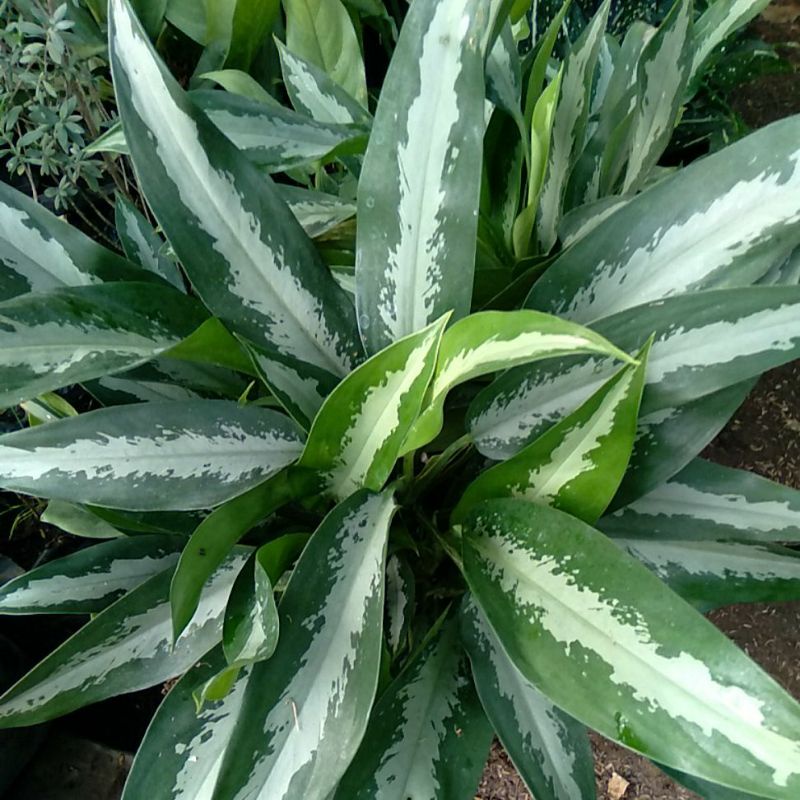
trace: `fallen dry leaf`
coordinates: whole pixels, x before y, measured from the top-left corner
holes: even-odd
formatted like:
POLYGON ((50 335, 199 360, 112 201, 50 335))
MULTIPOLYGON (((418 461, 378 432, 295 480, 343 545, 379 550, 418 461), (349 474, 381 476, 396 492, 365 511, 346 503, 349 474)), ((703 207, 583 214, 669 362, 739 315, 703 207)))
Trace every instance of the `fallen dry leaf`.
POLYGON ((625 794, 629 786, 629 782, 615 771, 609 780, 607 789, 608 797, 612 800, 621 800, 625 794))

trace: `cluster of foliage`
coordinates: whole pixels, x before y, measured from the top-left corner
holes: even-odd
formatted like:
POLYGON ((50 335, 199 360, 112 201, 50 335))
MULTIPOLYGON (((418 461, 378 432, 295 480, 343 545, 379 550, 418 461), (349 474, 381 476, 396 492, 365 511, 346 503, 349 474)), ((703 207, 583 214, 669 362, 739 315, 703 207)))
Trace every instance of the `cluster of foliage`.
POLYGON ((122 127, 105 144, 128 154, 168 246, 133 205, 121 201, 116 215, 126 257, 113 254, 10 188, 0 185, 0 406, 24 403, 31 426, 0 437, 0 486, 50 500, 43 519, 77 535, 107 540, 13 578, 0 591, 1 614, 92 614, 90 621, 0 697, 0 725, 8 736, 93 702, 179 677, 151 722, 126 786, 125 798, 242 798, 469 798, 495 731, 538 800, 589 800, 594 790, 587 726, 643 754, 706 797, 795 799, 800 788, 800 706, 698 613, 721 603, 800 598, 800 560, 784 543, 800 541, 799 493, 695 458, 736 409, 760 373, 800 355, 799 117, 781 121, 679 171, 657 165, 708 57, 742 16, 735 2, 719 5, 716 28, 692 28, 691 2, 678 0, 655 33, 633 25, 620 43, 605 34, 610 3, 605 2, 560 62, 551 59, 564 10, 521 59, 517 45, 522 29, 503 0, 414 0, 406 12, 376 104, 369 105, 359 17, 336 0, 284 2, 286 43, 277 44, 287 108, 231 61, 251 31, 271 30, 278 7, 239 0, 206 50, 226 91, 183 90, 150 43, 177 4, 138 4, 163 13, 140 23, 127 0, 110 0, 109 49, 122 127), (51 392, 76 382, 104 407, 78 414, 51 392))

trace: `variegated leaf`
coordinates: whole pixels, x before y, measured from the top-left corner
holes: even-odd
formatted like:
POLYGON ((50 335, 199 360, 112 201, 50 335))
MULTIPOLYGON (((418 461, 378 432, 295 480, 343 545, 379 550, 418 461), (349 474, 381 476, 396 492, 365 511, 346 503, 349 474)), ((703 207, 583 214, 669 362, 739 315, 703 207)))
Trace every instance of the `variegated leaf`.
POLYGON ((353 306, 335 282, 313 246, 270 181, 254 169, 185 94, 158 59, 124 0, 112 0, 110 7, 110 46, 117 99, 137 173, 155 214, 200 297, 226 323, 255 342, 267 344, 287 358, 314 365, 335 375, 345 375, 360 357, 353 306))
POLYGON ((343 222, 355 216, 356 210, 355 204, 347 202, 336 196, 315 191, 287 185, 279 185, 279 192, 295 217, 309 237, 314 238, 322 235, 335 228, 343 222))
POLYGON ((0 407, 13 405, 66 385, 120 372, 145 363, 176 345, 195 330, 208 316, 196 301, 167 287, 149 283, 121 283, 53 289, 45 293, 31 293, 0 302, 0 407))
POLYGON ((400 454, 402 445, 421 409, 424 397, 433 373, 440 341, 447 315, 421 331, 401 339, 368 360, 342 381, 326 400, 314 421, 299 466, 316 470, 323 474, 329 489, 334 495, 343 498, 362 487, 379 490, 388 478, 400 454))
POLYGON ((30 292, 40 292, 67 286, 79 286, 114 280, 158 280, 151 275, 93 241, 74 227, 59 219, 29 197, 0 182, 0 301, 30 292))
POLYGON ((282 172, 302 166, 328 162, 338 156, 364 152, 367 142, 368 130, 360 126, 317 122, 281 106, 266 105, 241 96, 219 91, 195 91, 190 94, 191 101, 199 106, 215 126, 254 164, 271 173, 282 172))
POLYGON ((486 85, 487 97, 513 119, 518 128, 523 139, 528 138, 525 122, 520 105, 521 101, 521 65, 510 23, 506 24, 502 29, 486 59, 486 85))
POLYGON ((137 510, 191 510, 211 507, 243 493, 296 459, 303 445, 299 431, 287 417, 271 410, 224 401, 206 400, 190 402, 151 403, 102 409, 45 425, 0 436, 0 487, 61 500, 137 510))
POLYGON ((390 653, 393 657, 400 651, 405 643, 414 612, 416 585, 413 571, 401 554, 396 553, 387 558, 386 577, 386 590, 385 636, 390 653))
POLYGON ((333 800, 421 800, 431 798, 466 798, 474 796, 487 756, 493 732, 481 707, 472 682, 468 661, 459 641, 457 624, 452 620, 445 624, 432 640, 385 691, 373 710, 363 743, 339 785, 333 800))
POLYGON ((125 534, 109 523, 98 517, 86 508, 82 506, 59 500, 51 500, 40 516, 41 522, 58 528, 70 534, 86 538, 101 539, 113 539, 125 536, 125 534))
POLYGON ((480 475, 469 485, 453 513, 453 521, 460 521, 468 511, 488 498, 514 497, 559 508, 587 522, 594 523, 612 500, 626 470, 636 435, 638 411, 642 393, 647 357, 646 349, 640 355, 640 364, 626 366, 580 407, 509 460, 495 466, 480 475))
POLYGON ((800 118, 793 117, 763 128, 722 151, 689 165, 626 204, 563 254, 537 283, 525 305, 587 323, 643 303, 698 289, 748 285, 766 272, 777 257, 800 242, 800 207, 796 201, 800 179, 800 118))
POLYGON ((774 545, 762 545, 740 542, 686 541, 659 537, 645 539, 617 538, 614 542, 651 570, 674 591, 701 611, 738 603, 794 601, 800 599, 800 555, 792 550, 774 545))
POLYGON ((149 579, 104 610, 35 667, 0 698, 0 728, 25 726, 57 717, 84 706, 116 695, 154 686, 182 673, 220 640, 225 602, 234 579, 250 552, 241 550, 235 553, 217 570, 204 595, 199 612, 180 640, 173 647, 168 596, 171 569, 149 579))
POLYGON ((642 187, 669 142, 678 119, 691 67, 692 51, 691 27, 693 15, 693 0, 675 0, 672 8, 643 50, 637 66, 637 85, 638 95, 633 115, 627 170, 623 184, 623 191, 630 194, 642 187))
POLYGON ((193 698, 226 664, 221 648, 216 648, 191 667, 172 688, 157 711, 138 750, 125 786, 122 800, 199 800, 211 797, 223 754, 240 713, 249 671, 244 669, 223 700, 208 702, 198 711, 193 698))
POLYGON ((654 575, 595 530, 560 511, 515 500, 485 502, 464 528, 464 566, 471 590, 512 661, 525 676, 559 706, 599 732, 661 762, 712 781, 779 800, 792 800, 800 787, 800 706, 712 625, 668 589, 654 575))
POLYGON ((230 737, 212 800, 285 800, 301 796, 305 800, 325 800, 332 792, 362 740, 377 686, 381 646, 381 623, 383 612, 383 578, 388 527, 395 507, 391 493, 376 495, 362 490, 334 509, 315 532, 297 564, 279 606, 282 635, 272 659, 255 665, 248 680, 239 719, 230 737))
POLYGON ((444 401, 450 389, 468 380, 519 365, 568 353, 598 353, 625 361, 631 361, 630 356, 590 330, 551 316, 521 310, 517 311, 487 311, 473 314, 453 325, 443 336, 436 368, 426 405, 403 447, 404 453, 422 446, 435 438, 442 426, 444 401))
POLYGON ((359 184, 356 265, 356 299, 362 337, 370 354, 420 329, 451 310, 456 319, 469 313, 475 255, 484 117, 483 55, 479 39, 489 21, 490 0, 414 0, 410 7, 382 89, 359 184))
POLYGON ((184 284, 178 265, 161 253, 164 242, 155 232, 140 211, 122 194, 117 194, 115 202, 115 227, 125 254, 131 261, 160 276, 177 288, 184 292, 184 284))
POLYGON ((0 614, 78 613, 83 614, 100 612, 124 593, 135 588, 153 576, 175 565, 185 540, 181 537, 156 534, 121 538, 93 546, 56 560, 48 562, 24 574, 0 588, 0 614))
MULTIPOLYGON (((793 359, 800 350, 800 287, 748 287, 681 294, 633 308, 595 322, 593 329, 623 349, 633 350, 654 331, 655 337, 649 360, 641 413, 648 414, 684 404, 734 384, 793 359)), ((569 411, 593 392, 613 373, 611 359, 592 358, 563 359, 532 367, 520 367, 505 374, 477 396, 470 409, 469 427, 481 452, 494 458, 512 455, 540 431, 569 411)), ((623 208, 613 219, 626 212, 623 208)))
POLYGON ((561 216, 563 199, 571 169, 583 146, 590 104, 593 76, 609 13, 610 0, 604 0, 593 19, 572 47, 564 62, 559 98, 554 117, 548 162, 541 191, 540 208, 536 226, 539 251, 548 253, 555 243, 558 224, 561 216))
POLYGON ((334 81, 327 73, 290 50, 278 40, 277 43, 284 83, 292 104, 297 111, 310 117, 318 122, 345 125, 356 123, 367 125, 371 124, 371 117, 366 109, 334 81))
POLYGON ((366 106, 367 96, 365 70, 357 34, 352 21, 341 0, 282 0, 286 16, 286 41, 288 49, 316 65, 360 103, 366 106))
POLYGON ((533 795, 544 800, 596 800, 592 755, 586 729, 554 705, 514 666, 479 607, 470 599, 462 609, 462 637, 471 661, 473 675, 480 700, 502 744, 533 795))
POLYGON ((752 542, 800 542, 800 492, 788 486, 780 485, 755 474, 696 459, 673 477, 633 503, 602 519, 598 524, 599 528, 610 535, 628 538, 661 538, 673 540, 746 540, 752 542))

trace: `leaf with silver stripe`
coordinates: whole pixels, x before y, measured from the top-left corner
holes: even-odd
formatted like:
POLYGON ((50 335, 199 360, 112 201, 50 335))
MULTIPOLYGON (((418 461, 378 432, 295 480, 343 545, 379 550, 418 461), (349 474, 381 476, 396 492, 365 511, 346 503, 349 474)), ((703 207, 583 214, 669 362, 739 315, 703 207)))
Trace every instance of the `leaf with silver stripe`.
POLYGON ((381 650, 385 553, 389 524, 395 508, 391 492, 376 495, 362 490, 335 508, 314 533, 297 564, 279 606, 281 637, 273 658, 253 666, 242 703, 242 711, 230 738, 212 800, 285 800, 301 797, 305 800, 324 800, 331 794, 363 738, 377 685, 381 650))
POLYGON ((513 664, 477 604, 471 598, 462 606, 461 617, 462 640, 470 657, 475 684, 482 704, 503 746, 532 794, 539 800, 596 800, 592 755, 586 728, 553 705, 513 664))
POLYGON ((48 211, 29 197, 0 182, 0 300, 5 300, 30 292, 41 292, 65 286, 79 286, 114 280, 158 281, 154 276, 103 247, 48 211))
POLYGON ((346 125, 355 123, 370 125, 372 119, 366 108, 340 86, 325 72, 317 66, 288 49, 282 42, 276 41, 281 64, 284 85, 295 110, 319 122, 346 125))
POLYGON ((800 706, 722 633, 667 588, 657 577, 594 529, 560 511, 515 499, 485 502, 464 527, 464 564, 469 587, 512 661, 526 677, 560 707, 595 730, 656 760, 709 780, 778 800, 793 800, 800 787, 800 706))
POLYGON ((356 265, 356 297, 361 335, 370 354, 420 329, 451 310, 456 319, 469 313, 477 233, 477 210, 480 191, 485 88, 480 38, 489 20, 490 0, 415 0, 411 3, 382 89, 359 184, 356 265))
POLYGON ((299 466, 320 471, 333 495, 343 499, 360 487, 379 490, 388 478, 401 452, 401 447, 420 411, 435 366, 439 345, 447 315, 418 333, 405 337, 369 359, 343 380, 329 396, 314 421, 299 466))
POLYGON ((0 614, 74 613, 79 614, 98 613, 123 594, 135 588, 153 576, 174 566, 185 541, 182 537, 155 534, 120 538, 80 550, 75 553, 46 563, 24 574, 0 588, 0 614))
POLYGON ((154 273, 159 275, 181 291, 185 291, 183 279, 175 261, 162 254, 164 242, 155 232, 140 211, 123 194, 117 194, 115 201, 115 227, 124 252, 131 261, 154 273))
POLYGON ((346 294, 338 287, 313 246, 269 179, 259 173, 190 101, 155 54, 124 0, 111 0, 109 17, 112 66, 118 103, 137 173, 153 211, 201 298, 231 329, 300 363, 309 363, 336 375, 345 375, 360 358, 354 311, 346 294))
POLYGON ((634 443, 647 359, 646 347, 639 364, 626 366, 578 409, 554 426, 512 458, 482 473, 468 486, 453 513, 453 522, 460 522, 469 510, 488 498, 515 497, 561 509, 589 523, 594 523, 611 501, 625 473, 634 443))
POLYGON ((234 579, 249 554, 247 550, 239 549, 217 570, 204 595, 198 614, 179 641, 173 647, 168 596, 171 568, 154 576, 105 609, 29 672, 0 698, 0 728, 26 726, 58 717, 83 706, 121 694, 154 686, 184 672, 220 640, 225 603, 234 579))
POLYGON ((120 282, 93 286, 67 287, 18 296, 0 304, 0 407, 14 405, 57 388, 125 370, 143 364, 176 345, 203 323, 208 316, 200 304, 169 287, 148 283, 125 283, 120 282))
POLYGON ((297 220, 309 237, 313 238, 323 235, 356 215, 356 204, 345 201, 334 195, 287 185, 279 185, 279 192, 297 220))
POLYGON ((415 608, 416 583, 414 574, 407 560, 399 553, 395 553, 387 559, 386 576, 386 582, 385 637, 390 654, 394 657, 403 648, 406 643, 415 608))
POLYGON ((800 179, 800 118, 794 117, 769 125, 717 153, 685 167, 633 199, 560 256, 533 289, 525 305, 563 316, 585 324, 646 302, 701 289, 748 285, 763 275, 779 256, 800 242, 800 209, 796 201, 800 179))
POLYGON ((455 800, 474 796, 491 745, 492 731, 475 692, 468 661, 460 643, 456 621, 450 619, 385 691, 373 710, 363 743, 339 785, 333 800, 427 800, 431 798, 451 798, 455 800))
POLYGON ((191 402, 151 403, 102 409, 45 425, 0 436, 0 486, 10 490, 69 501, 133 510, 195 510, 217 505, 248 490, 299 457, 302 447, 302 435, 290 419, 274 411, 227 401, 203 400, 191 402))

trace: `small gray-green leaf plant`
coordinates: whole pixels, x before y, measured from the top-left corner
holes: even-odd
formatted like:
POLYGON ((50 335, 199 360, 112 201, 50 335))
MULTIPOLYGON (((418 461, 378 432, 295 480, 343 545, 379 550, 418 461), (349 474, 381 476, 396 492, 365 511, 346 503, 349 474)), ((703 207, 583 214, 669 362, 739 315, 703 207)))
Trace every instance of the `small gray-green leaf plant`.
POLYGON ((15 578, 0 589, 0 614, 93 614, 82 629, 0 696, 0 728, 35 725, 93 702, 178 678, 151 723, 128 778, 124 800, 420 800, 473 798, 494 731, 538 800, 589 800, 594 793, 587 729, 599 731, 715 796, 796 800, 800 793, 800 706, 699 613, 722 602, 800 599, 800 522, 799 492, 697 459, 762 372, 800 356, 800 116, 783 120, 680 170, 659 166, 697 62, 688 0, 679 0, 654 36, 633 26, 621 44, 605 34, 607 3, 561 62, 552 56, 558 26, 542 34, 531 56, 520 59, 507 3, 490 0, 415 0, 410 4, 382 88, 367 91, 356 9, 380 15, 380 2, 322 4, 292 0, 280 58, 290 110, 265 97, 240 75, 216 74, 220 86, 247 87, 248 96, 184 90, 161 62, 128 0, 110 0, 109 47, 124 143, 158 227, 124 200, 116 212, 126 256, 113 254, 7 187, 0 188, 0 404, 24 404, 36 425, 0 437, 0 487, 48 499, 47 521, 101 542, 15 578), (77 381, 102 407, 61 415, 53 392, 77 381))

